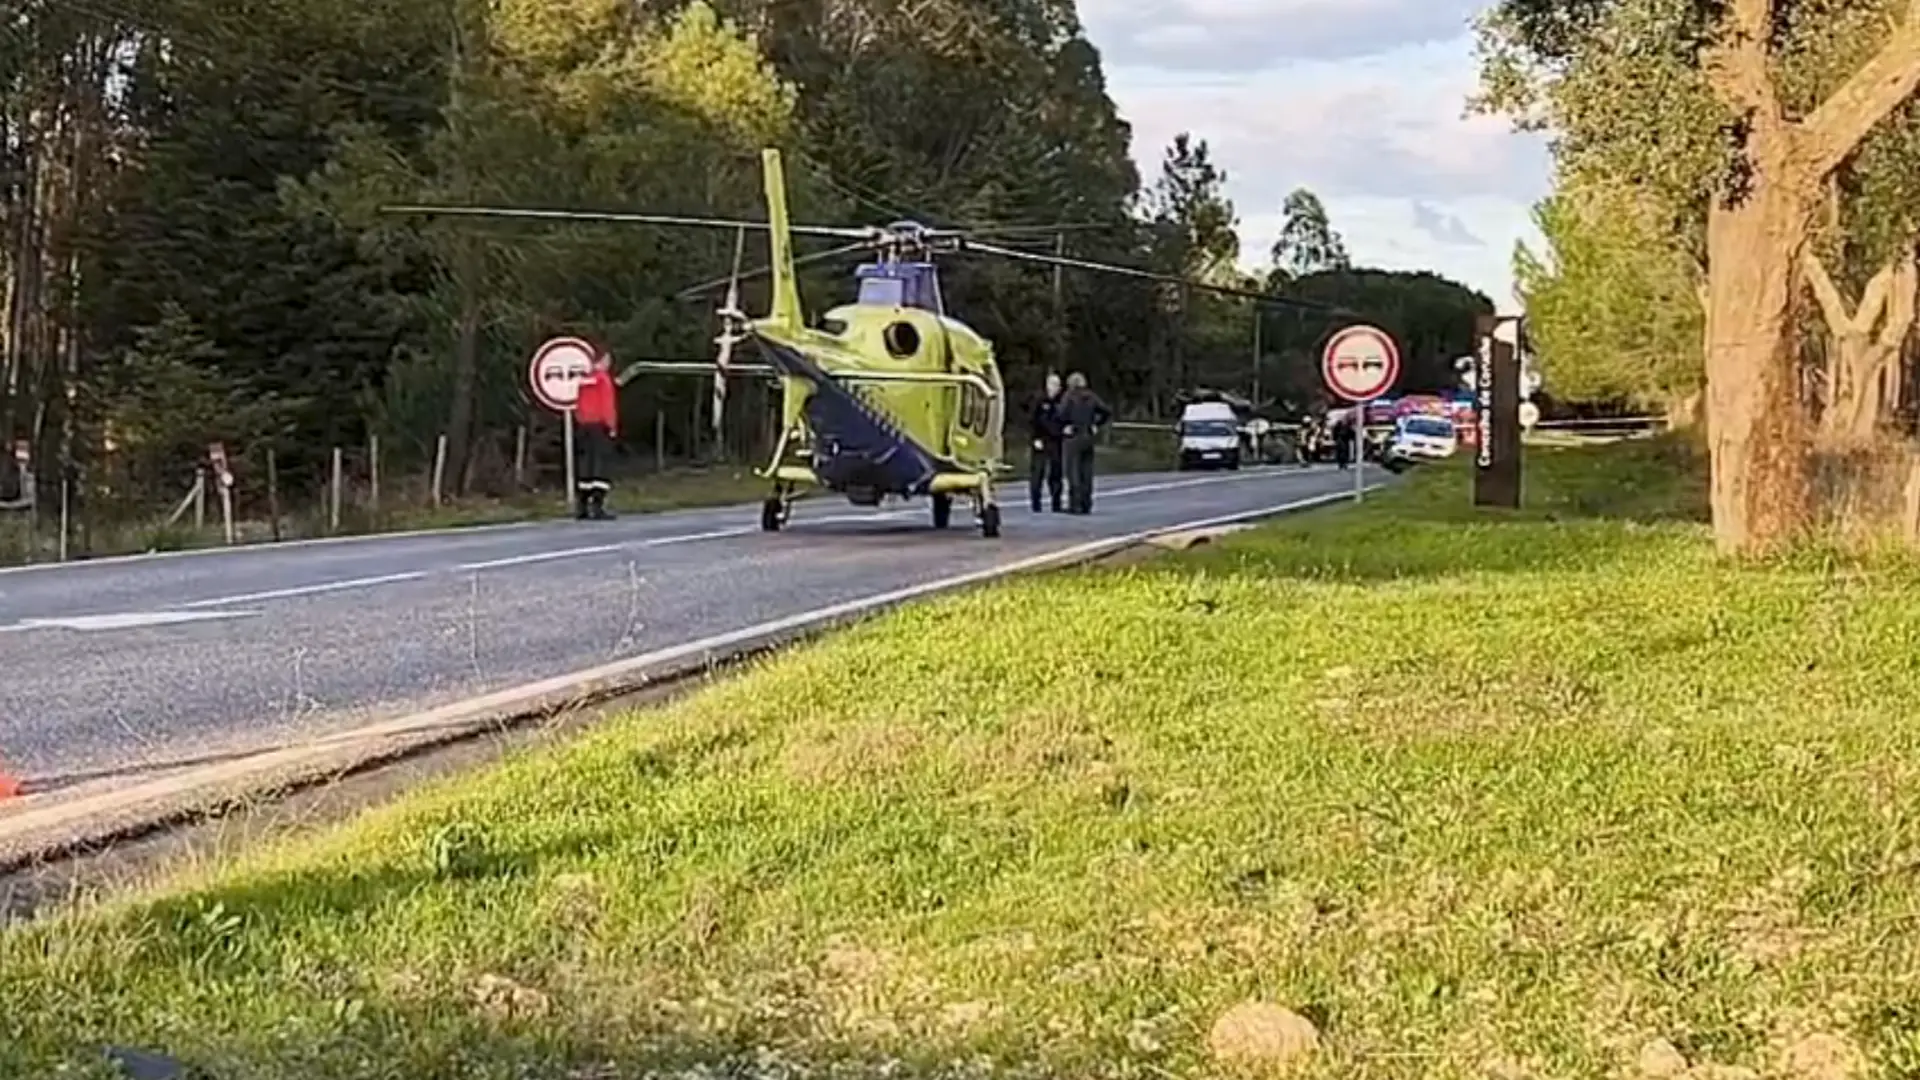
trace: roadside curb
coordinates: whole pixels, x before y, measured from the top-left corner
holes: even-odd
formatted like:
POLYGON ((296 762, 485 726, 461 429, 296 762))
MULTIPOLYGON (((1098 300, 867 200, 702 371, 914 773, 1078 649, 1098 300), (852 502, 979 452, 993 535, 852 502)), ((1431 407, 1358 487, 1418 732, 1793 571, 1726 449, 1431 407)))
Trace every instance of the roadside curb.
POLYGON ((1341 491, 1241 512, 1083 543, 1000 565, 838 604, 394 718, 294 746, 259 752, 217 764, 189 767, 123 787, 89 793, 60 792, 30 793, 0 806, 0 874, 68 856, 356 773, 429 749, 548 718, 641 691, 708 674, 719 667, 831 631, 913 601, 1024 575, 1085 565, 1125 550, 1149 544, 1178 550, 1265 519, 1352 501, 1353 492, 1341 491))

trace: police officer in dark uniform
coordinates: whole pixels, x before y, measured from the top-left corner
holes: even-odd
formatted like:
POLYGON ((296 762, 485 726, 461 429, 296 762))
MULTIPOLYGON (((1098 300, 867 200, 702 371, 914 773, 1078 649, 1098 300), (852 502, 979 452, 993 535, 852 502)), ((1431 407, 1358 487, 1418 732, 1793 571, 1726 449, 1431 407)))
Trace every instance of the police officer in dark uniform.
POLYGON ((1111 412, 1105 403, 1091 391, 1084 374, 1074 373, 1069 376, 1067 389, 1061 400, 1060 409, 1063 428, 1069 502, 1068 513, 1085 516, 1091 513, 1093 489, 1095 441, 1099 430, 1111 421, 1111 412))
POLYGON ((1030 475, 1030 495, 1032 512, 1039 513, 1042 509, 1042 486, 1049 492, 1051 510, 1058 514, 1063 508, 1063 443, 1064 427, 1060 412, 1062 385, 1058 374, 1049 373, 1046 377, 1044 394, 1036 401, 1030 417, 1032 452, 1030 475))

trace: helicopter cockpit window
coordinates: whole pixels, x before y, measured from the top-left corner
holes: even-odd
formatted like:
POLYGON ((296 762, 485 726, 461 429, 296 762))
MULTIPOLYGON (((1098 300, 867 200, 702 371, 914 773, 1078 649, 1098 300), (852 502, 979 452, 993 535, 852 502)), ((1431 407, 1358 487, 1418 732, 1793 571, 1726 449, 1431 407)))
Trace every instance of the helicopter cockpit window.
POLYGON ((838 337, 846 334, 849 324, 842 319, 824 318, 820 320, 819 328, 827 334, 838 337))
POLYGON ((904 282, 898 278, 874 276, 861 279, 858 302, 863 305, 886 306, 904 306, 905 297, 904 282))
POLYGON ((920 334, 911 324, 904 322, 896 322, 889 325, 883 333, 884 343, 889 353, 897 359, 906 359, 917 354, 920 347, 920 334))

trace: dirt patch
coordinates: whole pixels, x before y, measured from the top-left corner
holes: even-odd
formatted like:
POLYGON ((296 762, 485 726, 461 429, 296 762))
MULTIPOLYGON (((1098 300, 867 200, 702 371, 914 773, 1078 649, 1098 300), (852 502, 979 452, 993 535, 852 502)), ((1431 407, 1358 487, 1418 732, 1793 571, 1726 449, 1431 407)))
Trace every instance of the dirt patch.
POLYGON ((1226 1065, 1264 1070, 1292 1070, 1304 1065, 1319 1047, 1319 1033, 1313 1024, 1303 1016, 1274 1004, 1258 1002, 1246 1002, 1231 1009, 1218 1018, 1208 1035, 1208 1046, 1215 1059, 1226 1065))
POLYGON ((870 725, 822 733, 816 738, 805 738, 789 744, 784 755, 784 765, 789 775, 799 782, 810 786, 827 787, 857 784, 898 775, 906 770, 923 749, 925 741, 920 731, 902 722, 870 725))
POLYGON ((544 1017, 551 1009, 551 1002, 546 994, 505 977, 491 974, 482 974, 471 987, 471 996, 478 1011, 496 1021, 544 1017))

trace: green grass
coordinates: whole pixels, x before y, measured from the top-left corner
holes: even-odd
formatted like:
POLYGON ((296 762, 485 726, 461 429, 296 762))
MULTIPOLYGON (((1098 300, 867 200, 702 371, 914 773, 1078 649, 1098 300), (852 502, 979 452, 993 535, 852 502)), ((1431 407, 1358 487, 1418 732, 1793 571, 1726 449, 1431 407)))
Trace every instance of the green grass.
POLYGON ((1214 1018, 1252 997, 1310 1016, 1324 1037, 1311 1074, 1344 1077, 1629 1077, 1642 1044, 1666 1038, 1692 1060, 1773 1072, 1785 1047, 1851 1046, 1889 1077, 1920 1074, 1920 567, 1808 555, 1758 568, 1717 563, 1700 523, 1698 464, 1684 444, 1651 441, 1529 454, 1528 510, 1487 516, 1467 508, 1464 469, 1431 469, 1360 511, 1321 512, 1177 558, 1017 583, 910 609, 788 655, 675 706, 627 717, 572 745, 427 791, 345 828, 0 936, 0 1075, 45 1075, 111 1041, 168 1049, 230 1077, 591 1077, 735 1057, 845 1071, 898 1059, 898 1075, 1204 1076, 1214 1018))

